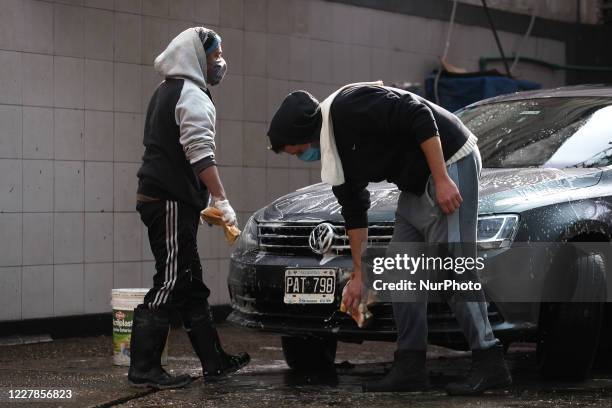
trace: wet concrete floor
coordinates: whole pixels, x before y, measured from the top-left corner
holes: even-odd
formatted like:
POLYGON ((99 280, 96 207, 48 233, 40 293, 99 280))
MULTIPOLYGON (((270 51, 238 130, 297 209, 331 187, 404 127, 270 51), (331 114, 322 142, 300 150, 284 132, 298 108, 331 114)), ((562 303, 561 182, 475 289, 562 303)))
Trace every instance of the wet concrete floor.
MULTIPOLYGON (((224 324, 218 327, 225 347, 229 352, 248 351, 252 357, 251 364, 232 377, 218 383, 204 384, 200 378, 185 389, 160 391, 133 389, 127 383, 127 368, 113 366, 111 362, 111 338, 107 336, 55 340, 50 343, 0 347, 0 407, 30 406, 41 407, 247 407, 383 407, 387 408, 404 407, 612 407, 612 373, 595 372, 592 380, 580 383, 547 382, 540 379, 535 368, 533 346, 526 344, 513 345, 507 356, 515 381, 509 389, 491 392, 479 397, 462 398, 445 396, 443 385, 465 374, 469 367, 469 354, 433 347, 428 352, 428 364, 434 389, 425 393, 404 393, 368 394, 361 393, 361 383, 381 376, 390 366, 394 348, 392 343, 368 342, 361 345, 340 343, 338 348, 336 373, 332 374, 317 374, 295 373, 284 364, 279 336, 243 330, 224 324), (47 389, 70 390, 73 398, 60 400, 9 399, 9 391, 20 389, 47 389)), ((191 349, 186 335, 179 329, 171 333, 168 370, 173 373, 188 373, 201 376, 199 362, 191 349)))

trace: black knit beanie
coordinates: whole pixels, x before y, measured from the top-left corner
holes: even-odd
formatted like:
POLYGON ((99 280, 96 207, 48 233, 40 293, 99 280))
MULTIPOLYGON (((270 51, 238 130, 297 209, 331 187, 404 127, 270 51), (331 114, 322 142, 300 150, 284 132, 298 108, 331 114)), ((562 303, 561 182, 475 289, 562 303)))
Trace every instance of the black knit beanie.
POLYGON ((270 140, 271 148, 274 152, 278 153, 287 145, 295 145, 313 142, 319 138, 322 121, 322 116, 318 100, 308 92, 299 90, 289 94, 285 98, 271 120, 269 129, 267 134, 270 140))

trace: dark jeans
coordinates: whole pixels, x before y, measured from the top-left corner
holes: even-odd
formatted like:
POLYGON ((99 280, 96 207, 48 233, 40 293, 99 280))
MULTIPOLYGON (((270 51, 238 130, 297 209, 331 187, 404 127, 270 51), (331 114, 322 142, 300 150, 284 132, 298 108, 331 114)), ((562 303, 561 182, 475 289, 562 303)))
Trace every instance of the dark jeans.
POLYGON ((155 266, 156 272, 153 278, 153 286, 146 295, 143 306, 153 309, 170 307, 179 309, 190 308, 197 304, 207 303, 210 291, 203 281, 202 268, 197 250, 197 231, 199 224, 199 212, 191 206, 177 201, 160 200, 148 202, 138 202, 137 209, 143 222, 148 227, 148 235, 151 249, 156 261, 155 266))

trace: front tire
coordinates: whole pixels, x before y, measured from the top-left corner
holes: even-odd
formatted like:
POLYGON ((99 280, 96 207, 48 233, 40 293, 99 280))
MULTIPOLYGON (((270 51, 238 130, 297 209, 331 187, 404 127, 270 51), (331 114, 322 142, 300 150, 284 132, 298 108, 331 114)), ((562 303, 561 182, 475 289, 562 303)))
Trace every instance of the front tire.
POLYGON ((541 307, 538 345, 537 352, 541 373, 545 378, 582 381, 589 377, 598 346, 604 311, 605 292, 601 293, 602 288, 605 288, 605 265, 602 256, 598 254, 590 254, 577 257, 572 266, 572 272, 576 279, 576 288, 572 297, 573 301, 560 303, 543 303, 541 307))
POLYGON ((337 347, 337 342, 336 338, 294 337, 285 336, 281 338, 283 352, 287 365, 294 370, 331 370, 334 366, 337 347))

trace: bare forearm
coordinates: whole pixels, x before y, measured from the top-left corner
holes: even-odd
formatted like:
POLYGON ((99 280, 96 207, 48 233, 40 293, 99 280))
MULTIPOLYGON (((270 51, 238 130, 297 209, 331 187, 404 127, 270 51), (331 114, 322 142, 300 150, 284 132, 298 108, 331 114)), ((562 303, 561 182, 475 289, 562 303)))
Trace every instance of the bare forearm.
POLYGON ((224 200, 226 199, 225 191, 220 179, 216 164, 208 167, 199 173, 199 178, 201 182, 205 185, 209 193, 214 197, 224 200))
POLYGON ((362 251, 367 242, 368 234, 368 228, 357 228, 355 229, 348 230, 347 235, 348 235, 354 267, 354 273, 357 275, 356 278, 361 278, 361 261, 362 251))
POLYGON ((430 138, 423 142, 420 146, 425 156, 433 178, 436 183, 441 180, 445 180, 449 177, 447 172, 443 153, 439 137, 435 136, 430 138))

